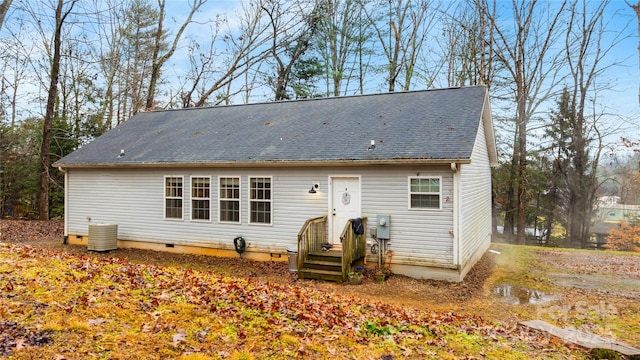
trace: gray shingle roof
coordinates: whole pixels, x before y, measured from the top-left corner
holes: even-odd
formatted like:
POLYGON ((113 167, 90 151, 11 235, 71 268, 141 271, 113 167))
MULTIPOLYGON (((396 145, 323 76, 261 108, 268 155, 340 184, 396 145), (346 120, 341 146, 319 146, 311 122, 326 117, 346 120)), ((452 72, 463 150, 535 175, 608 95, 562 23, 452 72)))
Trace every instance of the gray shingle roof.
POLYGON ((207 165, 295 163, 305 164, 353 162, 375 163, 380 162, 466 160, 470 158, 485 102, 486 88, 481 87, 456 88, 370 95, 339 97, 292 101, 147 112, 140 113, 54 164, 63 167, 80 167, 134 165, 153 165, 158 166, 182 163, 190 165, 207 165), (367 150, 371 140, 375 140, 375 150, 367 150), (125 150, 124 157, 118 157, 121 149, 125 150))

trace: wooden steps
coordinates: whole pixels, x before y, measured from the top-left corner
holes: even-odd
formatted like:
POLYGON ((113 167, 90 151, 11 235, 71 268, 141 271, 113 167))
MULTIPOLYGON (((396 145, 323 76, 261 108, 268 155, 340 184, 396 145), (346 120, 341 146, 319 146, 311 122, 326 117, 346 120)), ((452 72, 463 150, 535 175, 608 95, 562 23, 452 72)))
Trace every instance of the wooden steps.
POLYGON ((342 252, 334 249, 327 251, 323 251, 310 253, 308 258, 305 262, 303 267, 298 272, 298 277, 301 279, 314 279, 338 282, 343 282, 344 280, 342 273, 342 252))

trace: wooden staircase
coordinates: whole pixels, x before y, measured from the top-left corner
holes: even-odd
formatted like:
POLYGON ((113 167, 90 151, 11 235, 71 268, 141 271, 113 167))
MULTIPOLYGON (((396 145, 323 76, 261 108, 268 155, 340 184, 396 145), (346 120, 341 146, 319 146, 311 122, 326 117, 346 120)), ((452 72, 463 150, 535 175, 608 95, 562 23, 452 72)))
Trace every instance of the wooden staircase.
POLYGON ((323 216, 307 220, 298 235, 298 254, 297 261, 299 279, 315 279, 339 282, 345 281, 354 261, 365 256, 367 218, 351 219, 346 222, 340 237, 340 243, 335 245, 330 251, 322 251, 322 245, 327 239, 327 217, 323 216), (357 235, 353 229, 352 221, 357 225, 360 221, 365 231, 357 235))
POLYGON ((301 279, 315 279, 328 281, 343 282, 342 267, 342 250, 330 250, 328 251, 318 251, 309 253, 308 257, 304 262, 304 266, 299 271, 297 276, 301 279))

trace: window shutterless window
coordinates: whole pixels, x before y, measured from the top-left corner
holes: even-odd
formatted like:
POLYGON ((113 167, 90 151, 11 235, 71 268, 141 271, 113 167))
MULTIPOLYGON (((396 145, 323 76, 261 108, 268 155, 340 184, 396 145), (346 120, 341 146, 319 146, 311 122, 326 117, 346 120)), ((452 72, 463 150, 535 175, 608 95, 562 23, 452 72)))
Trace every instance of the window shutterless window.
POLYGON ((191 220, 210 220, 210 177, 191 177, 191 220))
POLYGON ((183 177, 179 176, 165 176, 165 219, 183 219, 183 177))
POLYGON ((240 177, 219 177, 219 222, 227 222, 240 223, 240 177))
POLYGON ((249 192, 249 199, 250 213, 249 222, 256 224, 271 224, 272 218, 271 204, 272 202, 272 177, 250 177, 249 180, 250 187, 249 192))
POLYGON ((441 179, 432 177, 411 177, 409 180, 409 209, 441 209, 441 179))

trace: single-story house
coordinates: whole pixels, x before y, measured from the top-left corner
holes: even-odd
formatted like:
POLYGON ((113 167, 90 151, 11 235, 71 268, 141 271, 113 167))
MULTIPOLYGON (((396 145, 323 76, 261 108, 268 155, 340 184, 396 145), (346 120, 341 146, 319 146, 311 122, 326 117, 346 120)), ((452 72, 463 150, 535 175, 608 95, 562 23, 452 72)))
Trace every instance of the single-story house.
POLYGON ((117 224, 117 246, 229 256, 286 260, 292 246, 302 251, 300 233, 310 219, 322 219, 321 242, 340 246, 346 226, 353 219, 367 219, 362 237, 367 240, 367 253, 379 230, 386 231, 384 259, 391 272, 415 277, 460 281, 491 244, 491 167, 498 163, 488 93, 484 86, 430 90, 146 112, 138 114, 53 165, 65 173, 65 242, 87 245, 90 224, 117 224))

